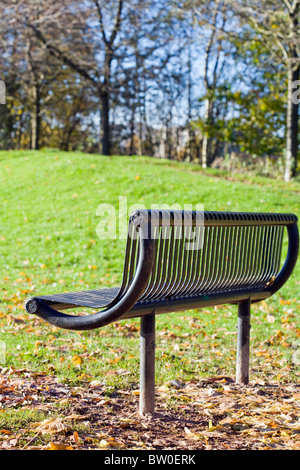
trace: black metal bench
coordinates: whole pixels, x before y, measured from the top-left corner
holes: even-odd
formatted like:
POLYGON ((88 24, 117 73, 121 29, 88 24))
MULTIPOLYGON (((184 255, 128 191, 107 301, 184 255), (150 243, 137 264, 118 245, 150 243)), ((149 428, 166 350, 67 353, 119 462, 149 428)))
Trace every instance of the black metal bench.
POLYGON ((296 263, 299 249, 299 238, 296 215, 290 214, 280 214, 179 211, 156 211, 138 210, 130 216, 122 286, 116 288, 57 294, 31 298, 26 303, 26 310, 37 315, 57 327, 73 330, 86 330, 98 328, 119 320, 141 316, 140 337, 140 414, 152 413, 154 409, 155 329, 155 315, 165 313, 230 303, 238 305, 236 382, 246 384, 249 380, 249 352, 250 304, 266 299, 280 289, 290 276, 296 263), (79 307, 85 307, 102 311, 80 316, 64 314, 60 310, 73 309, 79 307), (284 230, 288 233, 288 251, 282 267, 281 262, 284 230))

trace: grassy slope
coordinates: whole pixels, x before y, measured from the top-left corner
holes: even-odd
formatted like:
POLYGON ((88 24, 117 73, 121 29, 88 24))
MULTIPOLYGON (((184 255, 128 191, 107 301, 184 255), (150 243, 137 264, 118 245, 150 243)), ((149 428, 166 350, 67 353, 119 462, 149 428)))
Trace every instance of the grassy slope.
MULTIPOLYGON (((231 175, 209 170, 204 174, 195 166, 141 157, 106 157, 76 153, 64 153, 51 150, 38 152, 0 152, 1 221, 0 252, 2 263, 0 274, 0 291, 2 298, 0 318, 0 338, 6 345, 8 366, 50 370, 73 381, 85 373, 105 379, 113 385, 137 386, 137 320, 107 328, 99 332, 75 333, 59 331, 32 318, 28 318, 23 309, 24 300, 30 295, 117 285, 121 278, 124 240, 99 240, 95 231, 100 221, 97 209, 100 204, 109 203, 118 209, 119 197, 127 198, 128 208, 134 204, 149 207, 153 204, 203 204, 206 210, 293 212, 299 215, 300 184, 287 184, 261 178, 252 179, 238 176, 232 181, 231 175), (120 377, 110 371, 121 368, 129 370, 129 374, 120 377), (71 338, 74 347, 61 347, 69 344, 71 338)), ((234 374, 234 359, 236 312, 231 306, 221 308, 161 317, 158 321, 158 381, 163 382, 172 377, 190 378, 192 373, 197 376, 222 372, 234 374), (202 346, 201 353, 190 344, 198 341, 202 346), (210 356, 208 350, 217 353, 210 356)), ((254 350, 253 374, 266 369, 259 364, 272 363, 275 369, 267 372, 282 375, 286 360, 290 361, 296 344, 299 340, 299 263, 292 277, 282 291, 266 303, 257 305, 253 310, 252 346, 254 350)), ((292 365, 287 372, 299 374, 292 365)))

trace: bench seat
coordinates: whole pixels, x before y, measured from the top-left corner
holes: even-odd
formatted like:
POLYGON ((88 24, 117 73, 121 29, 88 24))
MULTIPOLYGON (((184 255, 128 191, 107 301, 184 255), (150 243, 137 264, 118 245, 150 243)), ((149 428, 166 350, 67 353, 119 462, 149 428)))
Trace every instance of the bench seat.
POLYGON ((120 290, 120 287, 114 287, 108 288, 73 292, 69 292, 51 295, 39 296, 39 299, 47 304, 51 307, 58 310, 63 310, 72 309, 76 308, 83 307, 94 309, 105 308, 109 306, 114 300, 117 296, 120 290))

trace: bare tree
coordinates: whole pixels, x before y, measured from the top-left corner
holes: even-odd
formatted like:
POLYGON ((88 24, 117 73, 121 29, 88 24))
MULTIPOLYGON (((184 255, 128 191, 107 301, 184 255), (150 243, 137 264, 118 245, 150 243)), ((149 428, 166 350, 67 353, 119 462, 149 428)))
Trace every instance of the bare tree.
MULTIPOLYGON (((118 38, 124 16, 124 0, 115 0, 108 5, 101 0, 89 0, 85 2, 77 3, 70 0, 63 0, 59 2, 40 0, 16 0, 12 2, 2 0, 0 8, 9 20, 9 28, 30 39, 26 52, 32 82, 35 86, 31 89, 34 93, 35 120, 33 121, 34 134, 38 137, 40 122, 39 100, 40 70, 33 49, 32 35, 44 51, 59 63, 61 68, 67 67, 87 81, 93 86, 101 104, 101 130, 102 150, 104 154, 110 154, 110 130, 109 123, 111 72, 112 63, 119 45, 118 38)), ((36 137, 33 137, 35 147, 37 146, 36 137)))
MULTIPOLYGON (((116 43, 123 19, 123 10, 124 0, 114 2, 114 8, 110 5, 114 15, 114 22, 112 30, 105 25, 105 17, 104 10, 108 11, 100 0, 93 0, 89 2, 88 8, 82 11, 81 5, 74 5, 74 2, 65 1, 58 4, 51 2, 44 2, 43 9, 44 17, 35 18, 35 14, 30 12, 26 18, 27 26, 33 30, 37 38, 51 54, 91 83, 95 87, 101 103, 101 126, 102 154, 110 155, 110 126, 109 121, 110 101, 111 67, 117 47, 116 43), (97 39, 102 43, 97 49, 92 41, 94 32, 93 22, 97 21, 99 35, 97 39), (82 43, 74 38, 75 33, 82 38, 82 43), (101 54, 101 67, 98 61, 101 54), (50 14, 50 22, 46 21, 50 14), (65 23, 67 17, 69 24, 65 23), (85 37, 83 31, 87 32, 85 37)), ((30 5, 31 1, 25 0, 25 4, 30 5)))
POLYGON ((143 46, 149 56, 167 39, 162 36, 163 27, 160 18, 167 18, 164 7, 156 0, 146 0, 142 3, 137 0, 126 2, 122 0, 112 0, 108 2, 101 0, 87 0, 83 2, 75 2, 71 0, 63 0, 59 3, 52 0, 15 0, 12 5, 14 9, 14 26, 20 28, 26 28, 32 31, 39 42, 50 55, 60 61, 61 65, 68 67, 78 74, 93 87, 100 103, 102 154, 110 154, 111 148, 111 128, 110 117, 112 98, 118 91, 120 83, 116 74, 118 61, 128 58, 132 53, 132 39, 135 34, 144 35, 144 42, 148 39, 149 43, 148 47, 143 46), (138 33, 137 26, 133 21, 136 16, 143 20, 139 22, 140 31, 138 33), (155 32, 156 36, 151 39, 148 31, 151 18, 151 32, 155 32))
POLYGON ((187 13, 194 12, 190 21, 193 26, 193 41, 204 53, 199 55, 198 63, 203 70, 201 80, 204 90, 200 99, 204 104, 204 115, 198 122, 201 128, 202 136, 201 155, 200 159, 202 167, 205 168, 211 163, 216 153, 217 145, 212 146, 213 141, 212 136, 212 130, 217 119, 219 118, 220 110, 215 96, 218 88, 223 86, 229 75, 232 82, 236 79, 230 71, 232 67, 229 57, 233 52, 234 48, 231 42, 230 29, 225 27, 231 16, 226 1, 222 0, 186 0, 183 4, 182 11, 187 13))
POLYGON ((293 100, 294 83, 298 83, 300 68, 300 39, 299 26, 300 0, 279 0, 271 1, 265 0, 261 1, 242 2, 241 14, 246 18, 253 27, 257 34, 259 39, 269 48, 270 54, 274 60, 285 63, 287 71, 287 105, 286 138, 286 161, 284 178, 287 182, 296 174, 299 138, 298 136, 299 118, 299 103, 293 100))
POLYGON ((24 42, 22 55, 26 62, 26 68, 22 77, 22 86, 26 94, 28 106, 31 116, 31 149, 40 150, 42 121, 43 115, 43 109, 47 103, 53 98, 53 94, 49 94, 51 84, 56 81, 61 73, 57 63, 50 59, 46 51, 40 47, 35 38, 30 35, 23 37, 24 42))
MULTIPOLYGON (((269 61, 279 64, 285 64, 287 76, 287 92, 286 99, 287 107, 286 130, 286 161, 284 179, 288 182, 296 173, 299 141, 298 134, 299 110, 299 104, 297 100, 292 100, 295 83, 298 84, 300 68, 300 39, 299 26, 300 0, 227 0, 224 4, 223 8, 230 8, 235 15, 235 17, 240 19, 240 27, 236 29, 231 28, 230 33, 227 29, 226 33, 242 41, 249 42, 249 46, 253 40, 262 43, 269 53, 269 61)), ((199 0, 195 0, 197 9, 203 3, 199 0)), ((221 27, 217 29, 226 32, 221 27)), ((213 24, 209 25, 214 28, 213 24)))
MULTIPOLYGON (((211 23, 213 26, 210 31, 205 50, 204 75, 204 83, 206 91, 205 108, 204 122, 206 125, 210 124, 213 118, 214 110, 214 106, 213 93, 218 83, 225 65, 224 59, 222 60, 221 55, 223 51, 223 37, 217 29, 218 18, 221 8, 221 1, 217 0, 214 5, 212 11, 211 23)), ((202 167, 206 169, 208 161, 208 150, 209 136, 205 131, 202 142, 202 167)), ((221 29, 223 29, 226 21, 226 17, 224 14, 221 20, 221 29)))

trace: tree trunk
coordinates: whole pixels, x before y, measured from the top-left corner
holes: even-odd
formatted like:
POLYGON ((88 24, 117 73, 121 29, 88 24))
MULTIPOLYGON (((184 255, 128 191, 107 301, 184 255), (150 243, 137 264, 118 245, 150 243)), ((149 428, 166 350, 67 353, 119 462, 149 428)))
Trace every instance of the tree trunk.
POLYGON ((131 156, 135 154, 136 152, 134 140, 135 134, 135 106, 136 105, 132 104, 131 114, 130 125, 130 142, 129 155, 131 156))
POLYGON ((105 54, 104 69, 104 80, 102 85, 99 90, 100 94, 101 106, 101 131, 102 151, 103 155, 110 155, 111 151, 110 138, 110 124, 109 120, 110 106, 110 92, 111 70, 111 64, 113 56, 112 50, 108 47, 105 54))
POLYGON ((202 145, 202 168, 207 168, 207 152, 208 136, 205 134, 203 138, 202 145))
POLYGON ((285 173, 284 178, 286 182, 290 181, 292 176, 295 176, 297 165, 298 143, 298 126, 299 114, 298 116, 299 106, 298 99, 293 99, 293 84, 299 80, 299 65, 294 65, 292 59, 288 65, 288 94, 287 113, 286 136, 286 160, 285 173))
POLYGON ((101 104, 101 133, 102 151, 103 155, 110 155, 110 134, 109 111, 109 96, 107 91, 103 91, 105 92, 101 92, 100 96, 101 104))
MULTIPOLYGON (((205 130, 202 142, 202 151, 201 160, 202 168, 207 168, 208 164, 209 149, 208 148, 209 142, 209 138, 206 131, 205 130)), ((212 102, 210 99, 206 99, 205 102, 205 124, 207 125, 211 122, 212 112, 212 102)))
POLYGON ((6 104, 6 88, 5 84, 1 79, 0 81, 0 104, 6 104))
POLYGON ((60 147, 63 151, 69 151, 70 149, 71 138, 73 133, 76 128, 76 126, 80 120, 81 119, 77 120, 74 120, 72 124, 64 129, 63 133, 63 137, 60 147))
POLYGON ((284 179, 288 182, 290 181, 291 177, 296 175, 298 147, 299 105, 298 99, 293 99, 293 90, 298 84, 300 67, 298 51, 295 39, 298 39, 298 25, 299 23, 298 18, 300 5, 299 1, 294 2, 289 11, 290 21, 290 35, 293 39, 290 46, 288 64, 287 62, 288 70, 288 93, 287 114, 286 137, 286 165, 284 179))
POLYGON ((40 146, 40 140, 41 118, 41 99, 39 87, 38 85, 35 85, 33 89, 34 101, 31 123, 31 148, 34 150, 39 150, 40 146))

